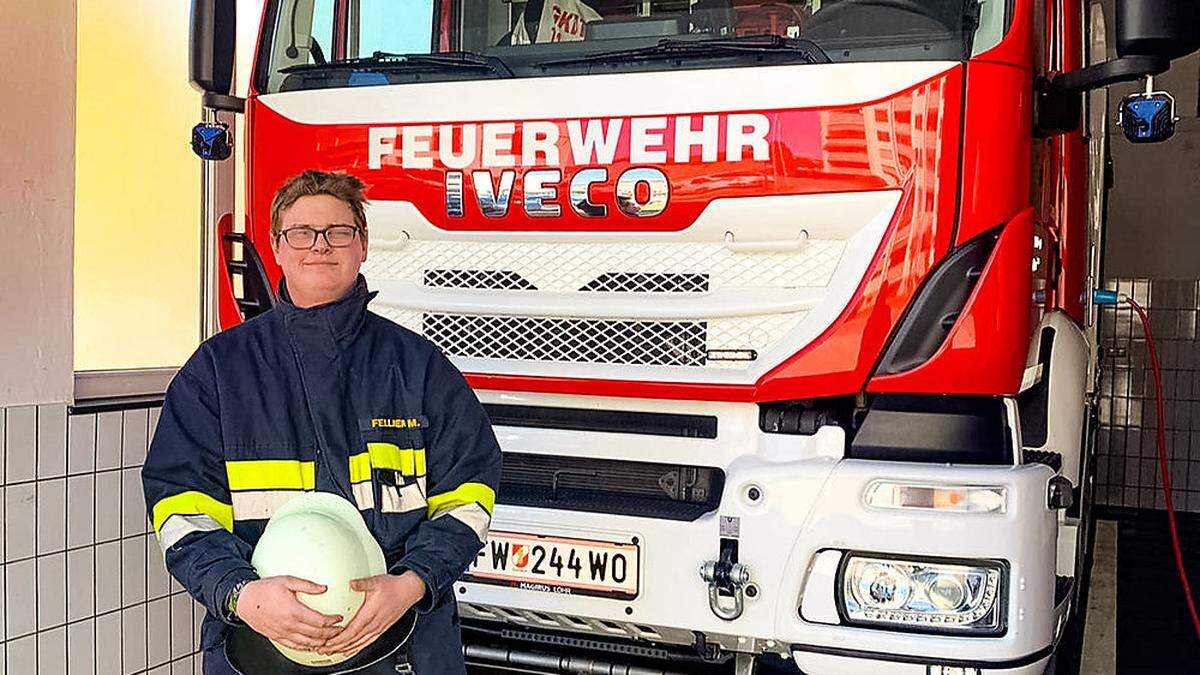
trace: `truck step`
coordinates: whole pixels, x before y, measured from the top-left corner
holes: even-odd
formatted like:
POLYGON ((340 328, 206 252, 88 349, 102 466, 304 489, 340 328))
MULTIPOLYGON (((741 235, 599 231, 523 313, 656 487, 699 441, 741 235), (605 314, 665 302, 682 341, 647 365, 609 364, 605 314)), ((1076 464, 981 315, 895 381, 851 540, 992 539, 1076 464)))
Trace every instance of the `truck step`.
POLYGON ((1024 449, 1022 452, 1022 462, 1025 464, 1043 464, 1055 470, 1055 472, 1061 472, 1062 466, 1062 457, 1060 453, 1051 451, 1045 451, 1024 449))

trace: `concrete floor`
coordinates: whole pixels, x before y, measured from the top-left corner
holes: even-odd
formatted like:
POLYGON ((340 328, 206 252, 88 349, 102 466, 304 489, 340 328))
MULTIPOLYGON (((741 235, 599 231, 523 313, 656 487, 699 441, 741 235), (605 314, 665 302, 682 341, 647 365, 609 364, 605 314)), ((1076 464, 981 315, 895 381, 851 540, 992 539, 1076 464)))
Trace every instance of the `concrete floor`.
POLYGON ((1091 573, 1083 652, 1079 675, 1111 675, 1116 673, 1117 559, 1117 540, 1118 530, 1116 521, 1097 521, 1093 565, 1091 573))

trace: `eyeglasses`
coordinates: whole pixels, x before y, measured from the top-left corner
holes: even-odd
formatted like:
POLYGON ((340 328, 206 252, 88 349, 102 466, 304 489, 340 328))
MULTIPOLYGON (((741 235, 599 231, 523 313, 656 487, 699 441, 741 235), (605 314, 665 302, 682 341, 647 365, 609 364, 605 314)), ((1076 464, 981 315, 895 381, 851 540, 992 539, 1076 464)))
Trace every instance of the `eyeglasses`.
POLYGON ((277 236, 277 241, 281 236, 291 248, 299 250, 308 250, 314 247, 319 236, 323 236, 329 247, 334 248, 344 248, 350 246, 361 229, 353 225, 332 225, 323 229, 317 229, 307 226, 298 226, 281 231, 277 236))

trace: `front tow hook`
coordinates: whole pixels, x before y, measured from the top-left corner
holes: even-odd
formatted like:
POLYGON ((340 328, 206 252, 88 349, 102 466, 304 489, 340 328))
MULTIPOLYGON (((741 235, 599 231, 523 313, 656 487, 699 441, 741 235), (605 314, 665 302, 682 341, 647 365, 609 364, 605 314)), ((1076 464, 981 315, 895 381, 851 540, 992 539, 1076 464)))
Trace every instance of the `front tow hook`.
POLYGON ((703 562, 699 570, 700 576, 708 585, 710 609, 717 617, 727 621, 733 621, 742 615, 744 607, 744 587, 750 582, 750 568, 744 564, 723 560, 703 562), (732 597, 728 600, 722 598, 722 591, 732 597))

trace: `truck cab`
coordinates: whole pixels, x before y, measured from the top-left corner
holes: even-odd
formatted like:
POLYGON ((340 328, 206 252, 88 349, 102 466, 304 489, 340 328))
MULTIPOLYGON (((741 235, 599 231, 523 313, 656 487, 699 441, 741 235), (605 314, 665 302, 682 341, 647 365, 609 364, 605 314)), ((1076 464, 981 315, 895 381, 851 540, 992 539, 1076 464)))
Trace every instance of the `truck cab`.
POLYGON ((214 328, 231 326, 271 306, 280 273, 270 255, 270 201, 283 180, 308 168, 351 172, 368 183, 369 253, 362 272, 378 295, 370 309, 431 340, 465 373, 491 417, 506 457, 490 539, 456 588, 470 660, 579 667, 579 660, 693 673, 724 663, 749 674, 758 663, 792 661, 805 673, 1043 673, 1069 635, 1087 570, 1096 358, 1090 290, 1098 276, 1105 187, 1105 96, 1089 88, 1166 69, 1156 46, 1108 62, 1104 14, 1079 0, 412 0, 267 0, 248 95, 243 102, 206 79, 212 129, 245 114, 246 223, 232 223, 229 162, 211 167, 212 281, 214 328))

